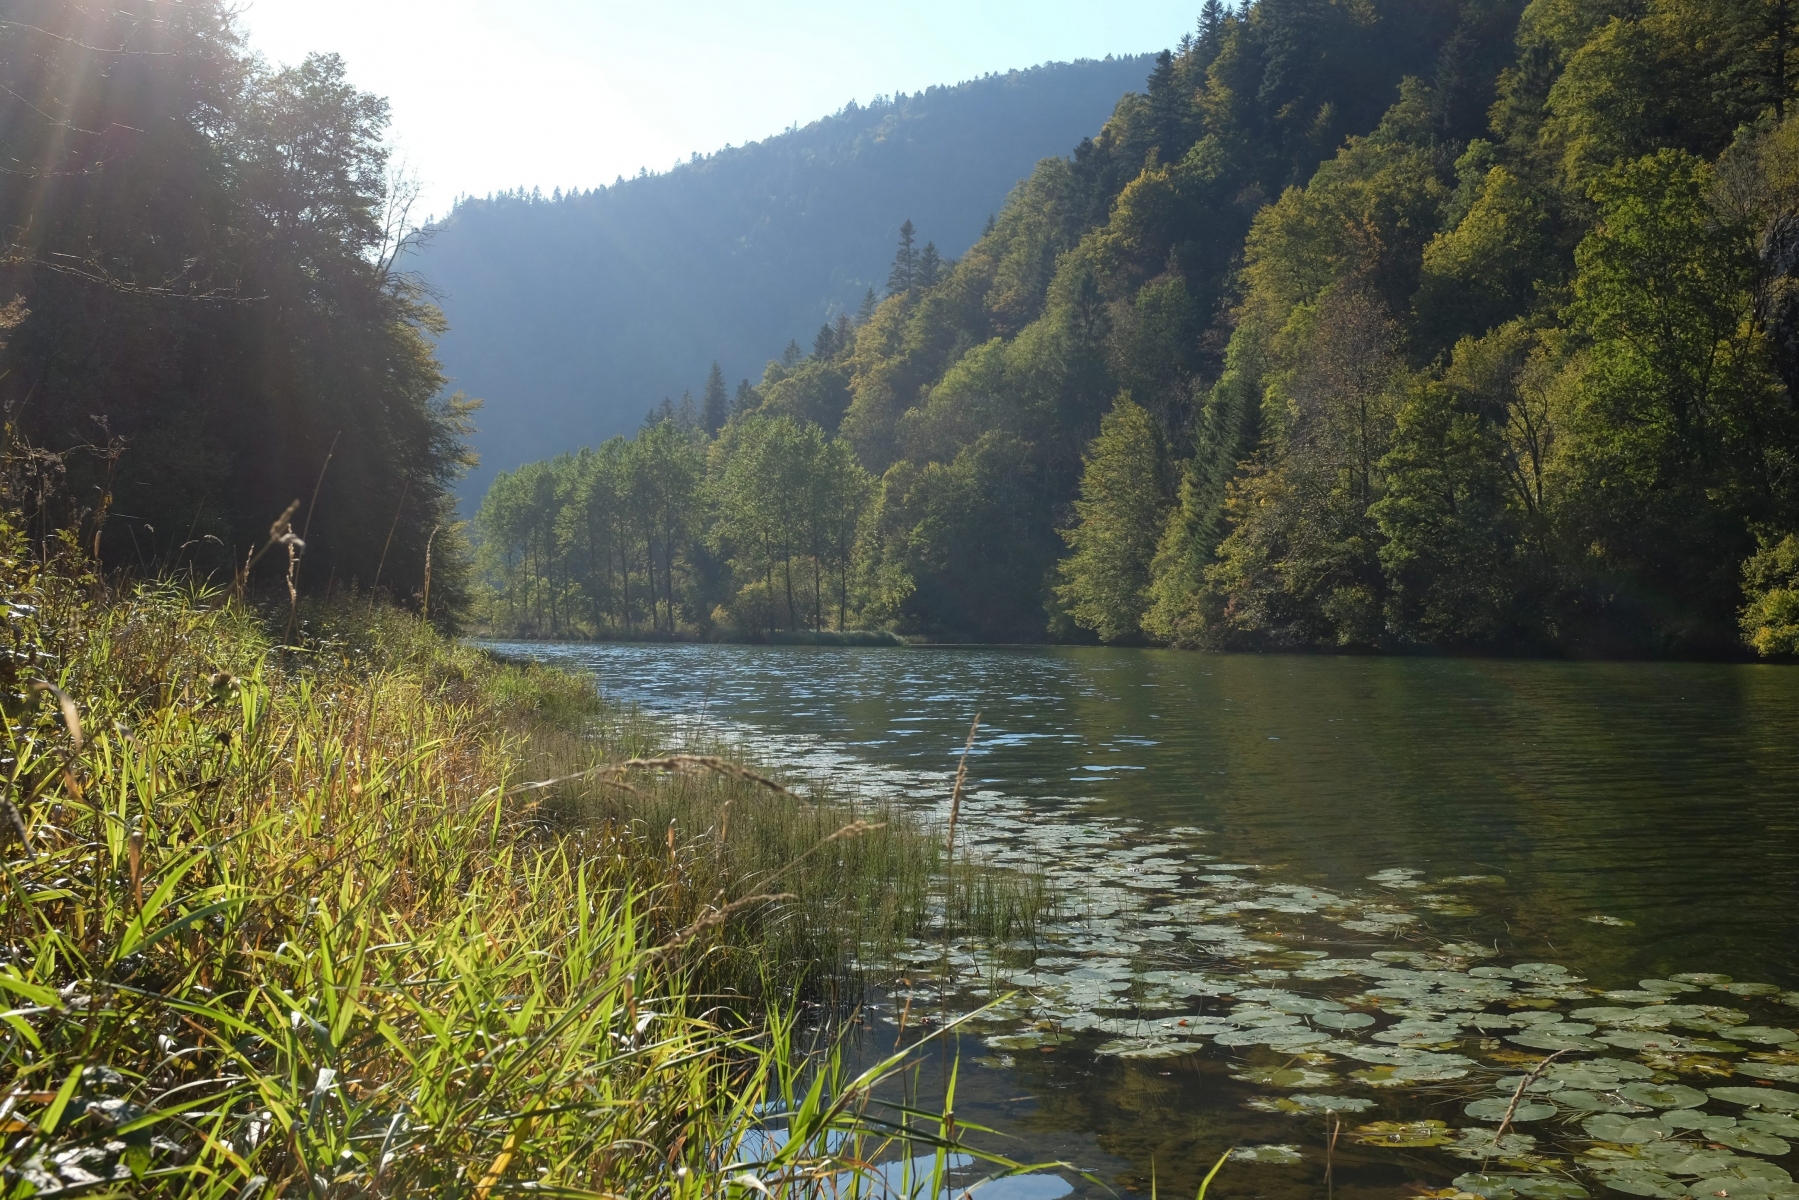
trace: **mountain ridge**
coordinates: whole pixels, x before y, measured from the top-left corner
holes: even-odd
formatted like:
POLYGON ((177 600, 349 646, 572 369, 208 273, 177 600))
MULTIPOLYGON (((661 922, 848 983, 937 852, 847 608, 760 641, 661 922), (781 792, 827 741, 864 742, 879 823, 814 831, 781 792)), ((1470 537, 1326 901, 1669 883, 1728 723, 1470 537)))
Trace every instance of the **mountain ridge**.
POLYGON ((756 143, 723 149, 660 174, 643 174, 607 187, 550 198, 518 192, 461 201, 417 254, 412 267, 436 296, 450 326, 438 349, 455 387, 484 400, 473 444, 482 461, 461 484, 464 498, 478 498, 494 472, 631 429, 661 398, 699 389, 714 358, 732 380, 753 379, 790 338, 808 343, 819 324, 857 306, 869 287, 881 292, 899 225, 908 218, 948 256, 965 252, 1016 184, 1044 158, 1063 156, 1109 117, 1120 95, 1142 86, 1153 58, 1146 55, 1039 65, 845 109, 756 143))

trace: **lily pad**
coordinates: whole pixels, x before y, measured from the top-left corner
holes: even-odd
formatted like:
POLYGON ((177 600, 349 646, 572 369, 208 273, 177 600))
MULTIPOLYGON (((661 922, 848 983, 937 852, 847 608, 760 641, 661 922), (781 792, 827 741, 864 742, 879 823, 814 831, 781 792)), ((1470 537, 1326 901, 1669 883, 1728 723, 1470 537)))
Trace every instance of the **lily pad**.
POLYGON ((1736 1072, 1750 1077, 1780 1082, 1799 1082, 1799 1064, 1787 1063, 1767 1063, 1750 1061, 1736 1064, 1736 1072))
MULTIPOLYGON (((1615 1043, 1610 1036, 1597 1040, 1583 1036, 1578 1032, 1565 1032, 1562 1026, 1552 1026, 1508 1036, 1505 1040, 1514 1044, 1534 1049, 1549 1050, 1598 1050, 1603 1048, 1602 1042, 1615 1043)), ((1591 1026, 1575 1025, 1573 1030, 1592 1030, 1591 1026)))
POLYGON ((1728 1035, 1731 1039, 1745 1041, 1762 1045, 1777 1045, 1799 1041, 1799 1034, 1790 1029, 1764 1026, 1742 1025, 1728 1028, 1728 1035))
POLYGON ((1783 1157, 1791 1151, 1791 1144, 1783 1138, 1746 1126, 1735 1127, 1706 1131, 1705 1135, 1708 1141, 1733 1149, 1774 1157, 1783 1157))
POLYGON ((1742 1123, 1752 1128, 1784 1138, 1799 1139, 1799 1119, 1787 1114, 1764 1112, 1757 1110, 1752 1110, 1744 1116, 1742 1123))
POLYGON ((1327 1071, 1301 1067, 1280 1069, 1255 1069, 1231 1075, 1234 1080, 1279 1088, 1320 1087, 1337 1082, 1337 1076, 1327 1071))
MULTIPOLYGON (((1511 1097, 1490 1097, 1471 1102, 1464 1107, 1464 1113, 1478 1120, 1502 1121, 1511 1105, 1511 1097)), ((1542 1120, 1554 1116, 1559 1111, 1554 1105, 1537 1101, 1520 1101, 1510 1118, 1515 1123, 1542 1120)))
POLYGON ((1468 1160, 1484 1162, 1495 1158, 1514 1163, 1527 1159, 1535 1149, 1537 1139, 1527 1134, 1509 1132, 1496 1140, 1497 1129, 1482 1127, 1465 1128, 1455 1143, 1448 1147, 1448 1153, 1468 1160))
POLYGON ((1557 1102, 1564 1107, 1583 1112, 1616 1114, 1644 1112, 1644 1107, 1622 1099, 1611 1093, 1590 1091, 1582 1089, 1567 1089, 1556 1093, 1557 1102))
POLYGON ((1689 1129, 1698 1131, 1703 1135, 1708 1135, 1714 1131, 1733 1128, 1738 1124, 1736 1118, 1720 1114, 1709 1113, 1694 1109, 1675 1109, 1662 1112, 1658 1118, 1675 1129, 1689 1129))
POLYGON ((1646 991, 1670 995, 1700 991, 1700 987, 1691 983, 1668 979, 1645 979, 1639 981, 1638 987, 1646 991))
POLYGON ((1591 1136, 1600 1141, 1623 1145, 1637 1145, 1665 1140, 1674 1136, 1675 1130, 1663 1121, 1653 1118, 1632 1118, 1617 1114, 1606 1113, 1587 1118, 1581 1127, 1591 1136))
POLYGON ((1708 986, 1713 986, 1731 983, 1733 979, 1728 975, 1706 972, 1683 972, 1669 975, 1670 979, 1679 982, 1708 986))
POLYGON ((1365 1098, 1315 1094, 1300 1093, 1271 1101, 1252 1101, 1251 1106, 1270 1111, 1310 1114, 1341 1113, 1359 1113, 1375 1106, 1375 1101, 1365 1098))
POLYGON ((1355 1131, 1355 1140, 1362 1144, 1396 1148, 1423 1148, 1444 1145, 1454 1140, 1456 1133, 1439 1120, 1422 1120, 1409 1122, 1382 1121, 1359 1126, 1355 1131))
POLYGON ((1230 1159, 1235 1162, 1271 1165, 1292 1165, 1302 1161, 1302 1155, 1298 1146, 1285 1144, 1267 1144, 1263 1145, 1238 1147, 1230 1151, 1230 1159))
POLYGON ((1614 1058, 1601 1058, 1584 1061, 1560 1062, 1549 1065, 1544 1077, 1562 1080, 1570 1087, 1602 1091, 1611 1090, 1624 1081, 1653 1078, 1654 1073, 1652 1069, 1638 1062, 1614 1058))
POLYGON ((1521 1197, 1527 1200, 1580 1200, 1591 1195, 1587 1189, 1573 1180, 1553 1175, 1497 1175, 1470 1173, 1454 1179, 1453 1186, 1459 1191, 1482 1197, 1486 1200, 1510 1200, 1514 1197, 1521 1197))
POLYGON ((1599 1172, 1608 1189, 1629 1195, 1660 1198, 1660 1200, 1678 1200, 1692 1195, 1687 1186, 1661 1173, 1637 1164, 1630 1164, 1621 1168, 1599 1172))
POLYGON ((1754 996, 1778 994, 1781 989, 1772 984, 1755 982, 1732 982, 1714 985, 1716 989, 1740 996, 1754 996))
POLYGON ((1583 918, 1586 922, 1611 927, 1633 927, 1636 923, 1630 920, 1607 915, 1594 914, 1583 918))
POLYGON ((1075 1040, 1071 1035, 1049 1032, 1033 1032, 993 1036, 984 1039, 987 1045, 996 1049, 1007 1050, 1018 1050, 1066 1044, 1075 1040))
POLYGON ((1374 1023, 1374 1018, 1366 1013, 1349 1011, 1345 1012, 1336 1012, 1326 1011, 1317 1013, 1311 1017, 1312 1024, 1325 1028, 1339 1030, 1350 1030, 1368 1027, 1374 1023))
POLYGON ((1175 1057, 1194 1053, 1198 1047, 1192 1043, 1173 1041, 1127 1039, 1110 1041, 1096 1048, 1095 1053, 1108 1056, 1129 1059, 1155 1059, 1175 1057))
POLYGON ((1755 1107, 1777 1112, 1799 1112, 1799 1094, 1770 1088, 1738 1087, 1720 1087, 1709 1089, 1709 1094, 1717 1099, 1749 1107, 1755 1107))
POLYGON ((1697 1108, 1707 1103, 1707 1095, 1700 1090, 1679 1084, 1660 1084, 1640 1081, 1621 1086, 1616 1092, 1623 1099, 1661 1109, 1697 1108))

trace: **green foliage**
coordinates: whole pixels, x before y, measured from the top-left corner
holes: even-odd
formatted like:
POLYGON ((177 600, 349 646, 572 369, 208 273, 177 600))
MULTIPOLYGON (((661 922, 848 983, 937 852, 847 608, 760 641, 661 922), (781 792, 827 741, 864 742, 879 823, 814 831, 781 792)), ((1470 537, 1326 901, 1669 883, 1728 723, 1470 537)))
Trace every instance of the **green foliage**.
POLYGON ((1168 508, 1168 489, 1160 439, 1147 412, 1122 394, 1090 447, 1082 477, 1080 497, 1074 503, 1076 526, 1061 533, 1072 553, 1061 563, 1057 596, 1076 624, 1095 631, 1103 641, 1114 642, 1139 637, 1156 542, 1168 508))
POLYGON ((1743 585, 1747 601, 1739 618, 1744 640, 1761 655, 1789 657, 1799 654, 1799 537, 1789 534, 1772 543, 1766 541, 1743 565, 1743 585))
MULTIPOLYGON (((277 70, 243 51, 228 6, 209 0, 177 5, 137 0, 94 11, 68 0, 21 0, 0 27, 0 158, 12 165, 0 195, 0 298, 22 297, 25 315, 0 358, 0 396, 18 439, 61 457, 68 499, 98 516, 100 553, 109 567, 181 567, 222 574, 235 570, 291 501, 305 503, 294 522, 307 543, 298 581, 317 590, 358 581, 406 598, 421 593, 429 545, 437 610, 454 611, 467 589, 448 489, 465 467, 471 403, 440 397, 446 381, 433 353, 443 320, 395 261, 409 235, 406 186, 389 175, 386 102, 353 88, 340 58, 319 55, 277 70)), ((35 514, 48 529, 66 515, 35 514)))
POLYGON ((895 1150, 866 1118, 885 1111, 873 1085, 895 1064, 846 1080, 833 1053, 797 1044, 795 996, 904 935, 1028 937, 1049 900, 1039 879, 964 861, 944 888, 941 838, 898 812, 772 789, 729 759, 668 753, 665 730, 601 702, 587 678, 498 662, 397 610, 354 603, 308 607, 305 646, 280 655, 252 611, 166 583, 102 592, 67 547, 49 564, 29 556, 18 529, 0 521, 0 587, 35 606, 31 621, 9 621, 8 672, 0 678, 8 804, 6 1038, 0 1062, 12 1122, 0 1160, 10 1194, 101 1188, 114 1195, 210 1198, 260 1194, 489 1196, 529 1183, 570 1195, 743 1196, 766 1188, 796 1195, 895 1150), (731 1167, 772 1101, 786 1104, 788 1141, 760 1165, 731 1167))

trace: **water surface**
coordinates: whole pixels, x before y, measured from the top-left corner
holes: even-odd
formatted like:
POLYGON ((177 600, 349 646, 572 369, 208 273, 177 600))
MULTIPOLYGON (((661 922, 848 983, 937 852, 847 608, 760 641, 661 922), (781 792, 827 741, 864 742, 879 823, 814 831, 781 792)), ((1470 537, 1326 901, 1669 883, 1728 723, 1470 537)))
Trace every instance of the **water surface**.
MULTIPOLYGON (((1387 945, 1421 944, 1421 937, 1481 947, 1494 963, 1552 961, 1587 979, 1588 990, 1636 988, 1638 979, 1707 971, 1799 990, 1799 670, 1748 664, 1615 664, 1429 659, 1231 656, 1088 648, 941 649, 529 644, 505 648, 595 671, 606 694, 742 736, 770 763, 793 762, 834 780, 940 798, 977 710, 982 722, 970 767, 976 796, 999 819, 1130 830, 1144 840, 1177 830, 1209 860, 1256 864, 1260 879, 1347 893, 1406 895, 1403 871, 1425 880, 1491 876, 1475 900, 1411 905, 1420 919, 1387 945)), ((1240 1057, 1123 1061, 1070 1049, 1013 1055, 972 1083, 972 1101, 1044 1156, 1082 1159, 1117 1183, 1142 1184, 1152 1167, 1183 1184, 1219 1145, 1271 1137, 1269 1116, 1245 1116, 1240 1057)), ((1423 1154, 1376 1156, 1339 1147, 1331 1190, 1386 1195, 1407 1182, 1441 1187, 1453 1172, 1423 1154)), ((1213 1195, 1309 1194, 1322 1179, 1313 1168, 1233 1167, 1213 1195)), ((1405 1099, 1386 1091, 1374 1116, 1416 1118, 1442 1106, 1424 1089, 1405 1099)), ((1298 1133, 1290 1123, 1285 1138, 1314 1154, 1322 1126, 1298 1133)), ((1576 1136, 1582 1114, 1561 1114, 1576 1136)))

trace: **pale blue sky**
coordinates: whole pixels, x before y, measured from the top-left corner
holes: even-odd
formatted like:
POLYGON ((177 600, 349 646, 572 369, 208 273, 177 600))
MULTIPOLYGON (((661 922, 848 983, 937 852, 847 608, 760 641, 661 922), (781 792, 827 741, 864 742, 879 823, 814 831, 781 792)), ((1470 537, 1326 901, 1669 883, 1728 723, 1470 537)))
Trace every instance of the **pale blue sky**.
POLYGON ((524 186, 589 188, 647 168, 662 171, 691 154, 762 138, 872 97, 1044 62, 1161 49, 1196 23, 1199 0, 943 0, 732 3, 721 0, 624 3, 571 0, 248 0, 241 19, 252 47, 276 62, 293 62, 314 49, 339 52, 358 86, 388 96, 394 112, 393 141, 423 182, 425 208, 441 213, 455 195, 524 186))

